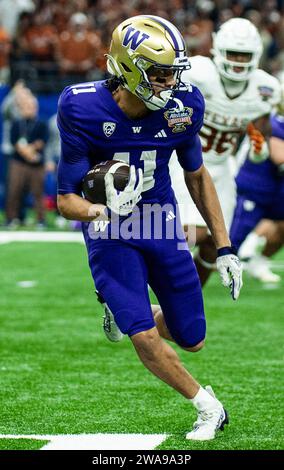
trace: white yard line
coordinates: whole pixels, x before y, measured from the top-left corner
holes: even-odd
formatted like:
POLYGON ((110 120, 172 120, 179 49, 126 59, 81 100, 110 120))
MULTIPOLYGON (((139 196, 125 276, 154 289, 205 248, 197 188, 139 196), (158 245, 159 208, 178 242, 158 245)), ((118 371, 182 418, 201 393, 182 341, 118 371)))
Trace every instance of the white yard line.
POLYGON ((28 435, 22 435, 4 434, 0 435, 0 439, 21 439, 44 440, 50 441, 40 449, 43 450, 153 450, 163 442, 168 436, 167 434, 100 434, 91 434, 41 435, 36 435, 32 434, 28 435))
POLYGON ((0 244, 4 244, 14 242, 67 242, 74 243, 72 242, 84 243, 83 236, 81 232, 49 232, 15 231, 2 231, 0 234, 0 244))

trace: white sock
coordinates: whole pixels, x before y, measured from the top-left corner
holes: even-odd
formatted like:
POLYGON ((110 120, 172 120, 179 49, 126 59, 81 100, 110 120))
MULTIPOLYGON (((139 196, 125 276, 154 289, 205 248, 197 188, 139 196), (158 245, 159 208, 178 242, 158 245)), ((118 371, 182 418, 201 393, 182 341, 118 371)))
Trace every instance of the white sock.
POLYGON ((193 399, 190 399, 195 408, 199 411, 205 410, 211 408, 215 408, 216 406, 217 399, 213 397, 212 397, 201 385, 199 390, 193 399))

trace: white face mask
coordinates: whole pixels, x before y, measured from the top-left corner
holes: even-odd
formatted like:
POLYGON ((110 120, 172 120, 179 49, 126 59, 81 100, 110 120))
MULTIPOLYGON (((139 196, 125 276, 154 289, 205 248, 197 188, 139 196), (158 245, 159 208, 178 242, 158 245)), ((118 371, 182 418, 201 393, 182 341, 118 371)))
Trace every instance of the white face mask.
POLYGON ((234 81, 221 76, 221 79, 227 95, 232 98, 239 95, 243 92, 246 87, 247 83, 247 81, 234 81))

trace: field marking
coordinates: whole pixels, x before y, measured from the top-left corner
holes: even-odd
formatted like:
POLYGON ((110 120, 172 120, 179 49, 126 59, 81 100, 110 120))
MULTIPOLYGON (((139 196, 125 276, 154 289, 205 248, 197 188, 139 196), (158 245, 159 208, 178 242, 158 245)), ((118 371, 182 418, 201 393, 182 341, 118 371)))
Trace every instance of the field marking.
POLYGON ((97 434, 72 434, 50 435, 20 435, 4 434, 0 435, 0 439, 21 439, 44 440, 50 441, 39 450, 153 450, 165 440, 169 436, 166 434, 107 434, 99 433, 97 434))
POLYGON ((284 265, 283 261, 272 261, 270 262, 270 266, 273 270, 274 269, 281 271, 284 271, 284 265))
POLYGON ((35 280, 21 280, 23 281, 19 281, 15 284, 19 287, 22 288, 32 288, 34 287, 39 283, 35 280))
POLYGON ((264 290, 277 290, 282 287, 280 282, 276 283, 263 283, 262 288, 264 290))
POLYGON ((84 239, 81 232, 48 232, 16 231, 6 231, 4 232, 0 232, 0 244, 5 244, 13 242, 73 242, 84 243, 84 239))

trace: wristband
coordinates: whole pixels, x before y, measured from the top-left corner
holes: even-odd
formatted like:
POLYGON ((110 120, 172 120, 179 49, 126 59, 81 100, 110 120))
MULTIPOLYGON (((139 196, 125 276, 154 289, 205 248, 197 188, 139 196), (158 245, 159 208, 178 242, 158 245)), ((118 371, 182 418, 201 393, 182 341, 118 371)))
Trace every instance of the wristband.
POLYGON ((225 247, 224 247, 217 249, 217 255, 218 257, 232 254, 235 255, 237 254, 234 246, 227 246, 225 247))

